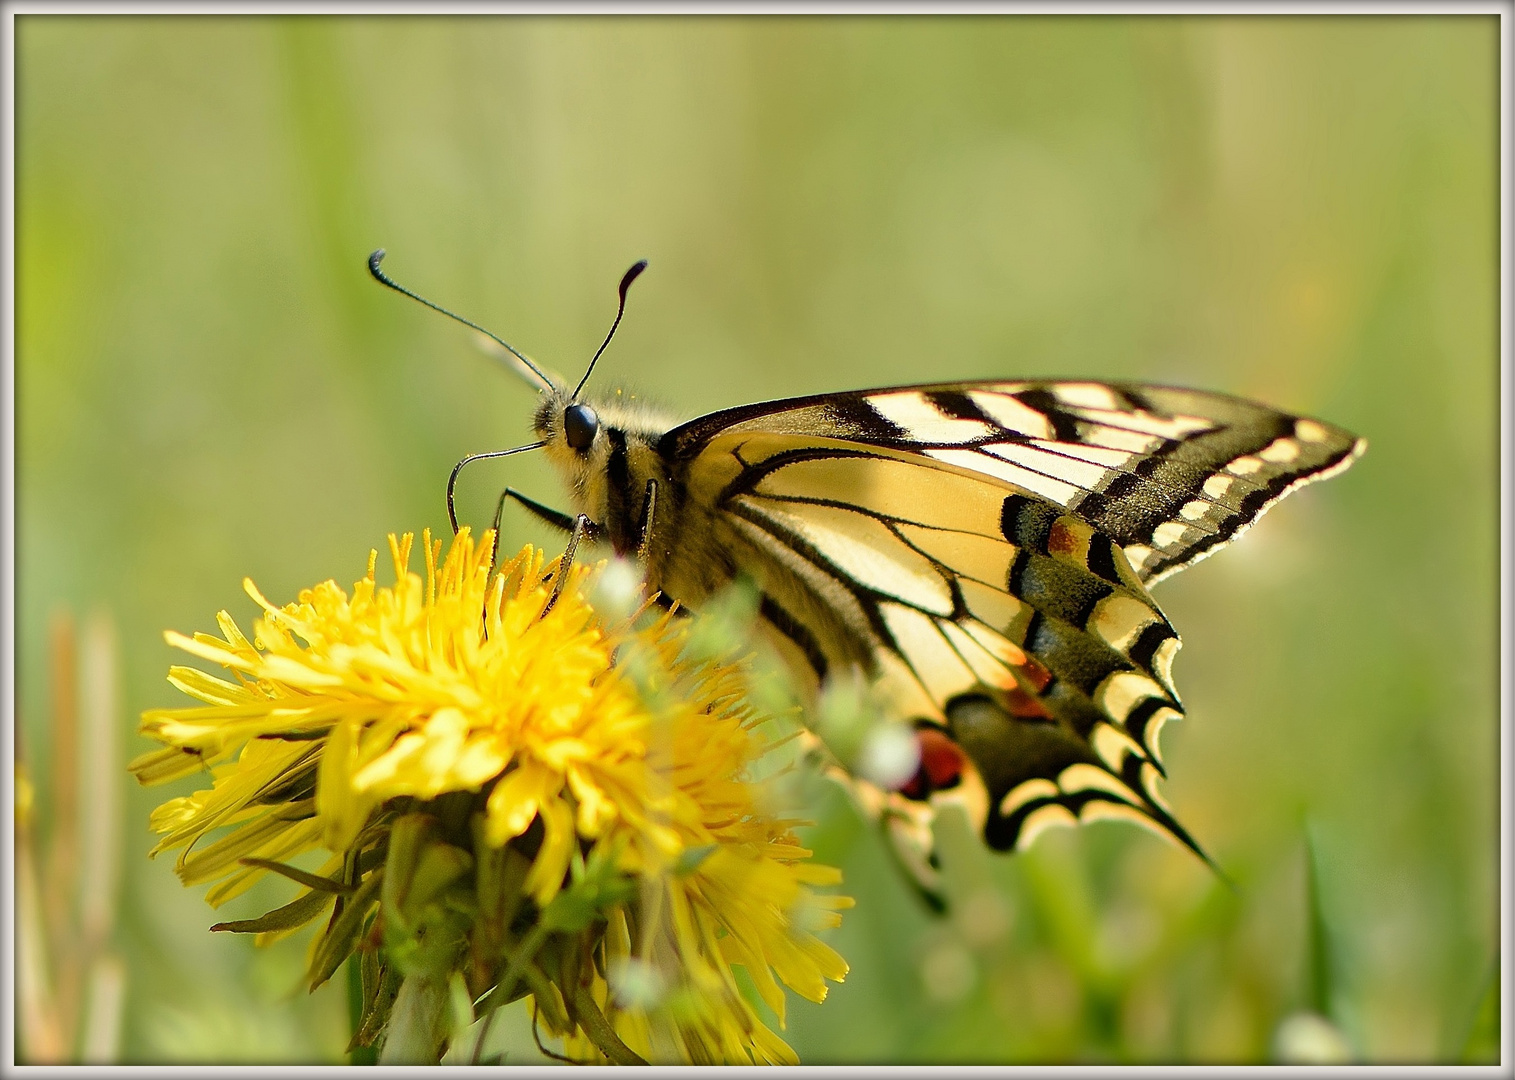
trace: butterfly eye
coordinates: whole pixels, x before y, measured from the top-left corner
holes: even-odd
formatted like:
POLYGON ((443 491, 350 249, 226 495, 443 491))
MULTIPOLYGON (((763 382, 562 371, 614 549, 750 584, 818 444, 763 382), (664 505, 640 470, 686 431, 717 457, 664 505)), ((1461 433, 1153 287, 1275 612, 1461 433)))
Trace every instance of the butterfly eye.
POLYGON ((573 449, 582 451, 588 449, 596 437, 599 426, 598 416, 590 406, 580 403, 569 405, 565 410, 563 419, 566 440, 573 449))

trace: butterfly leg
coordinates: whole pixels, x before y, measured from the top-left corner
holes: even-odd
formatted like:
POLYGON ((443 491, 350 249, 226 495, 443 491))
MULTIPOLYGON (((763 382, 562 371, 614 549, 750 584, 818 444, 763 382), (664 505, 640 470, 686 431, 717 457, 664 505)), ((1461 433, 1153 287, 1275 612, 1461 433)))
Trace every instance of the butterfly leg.
POLYGON ((648 479, 646 486, 646 494, 641 532, 641 540, 638 547, 638 560, 645 564, 648 556, 650 541, 652 535, 653 521, 658 487, 656 479, 648 479))
POLYGON ((549 524, 570 532, 573 526, 572 519, 568 516, 534 501, 511 488, 507 487, 500 495, 492 522, 492 529, 494 540, 488 573, 493 574, 498 561, 503 513, 507 499, 514 498, 525 506, 535 515, 549 524))
POLYGON ((506 499, 513 499, 518 502, 535 516, 547 524, 568 533, 572 532, 575 526, 575 520, 573 516, 554 509, 534 500, 511 487, 507 487, 501 494, 495 517, 495 527, 498 529, 506 499))
POLYGON ((580 514, 575 518, 570 537, 554 574, 554 583, 552 592, 542 612, 542 618, 551 610, 562 591, 573 563, 578 545, 594 526, 587 515, 580 514))
MULTIPOLYGON (((499 498, 493 521, 493 527, 496 538, 496 554, 499 548, 499 539, 504 507, 507 501, 512 499, 519 503, 537 518, 545 523, 572 535, 576 527, 576 519, 572 516, 552 508, 525 495, 513 488, 507 487, 499 498)), ((595 522, 583 517, 584 525, 583 534, 592 540, 598 538, 601 529, 595 522)))
POLYGON ((497 563, 500 546, 501 526, 504 506, 507 496, 512 492, 508 487, 501 495, 498 501, 492 524, 493 541, 488 576, 492 579, 497 563))

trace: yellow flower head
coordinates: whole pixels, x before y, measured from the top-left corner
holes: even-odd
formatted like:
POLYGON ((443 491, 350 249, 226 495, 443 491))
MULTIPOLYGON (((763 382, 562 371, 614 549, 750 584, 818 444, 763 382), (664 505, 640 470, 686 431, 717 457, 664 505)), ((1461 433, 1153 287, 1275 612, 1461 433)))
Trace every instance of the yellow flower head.
POLYGON ((162 851, 180 849, 177 870, 186 884, 216 881, 206 898, 218 906, 271 870, 307 886, 292 903, 256 919, 217 928, 279 936, 336 907, 313 947, 311 981, 319 985, 354 950, 361 955, 367 1000, 359 1044, 379 1038, 400 980, 461 981, 483 1010, 530 993, 536 1013, 579 1060, 754 1062, 795 1060, 740 993, 731 966, 743 964, 762 998, 783 1022, 783 984, 818 1002, 847 966, 813 931, 836 923, 850 900, 811 889, 840 881, 837 871, 810 863, 788 820, 773 814, 771 786, 753 781, 750 768, 769 747, 745 698, 743 666, 689 648, 688 620, 645 611, 607 628, 585 598, 590 569, 561 570, 529 547, 491 574, 489 533, 477 547, 464 530, 447 553, 425 536, 426 579, 409 570, 411 536, 389 539, 397 584, 377 586, 374 554, 351 595, 329 580, 280 609, 244 583, 263 611, 250 642, 224 611, 217 617, 222 636, 167 634, 170 644, 231 671, 231 680, 176 666, 168 679, 203 705, 145 712, 142 733, 165 744, 130 765, 142 783, 157 783, 209 769, 213 786, 162 804, 151 819, 162 851), (287 864, 313 848, 330 854, 315 874, 287 864))

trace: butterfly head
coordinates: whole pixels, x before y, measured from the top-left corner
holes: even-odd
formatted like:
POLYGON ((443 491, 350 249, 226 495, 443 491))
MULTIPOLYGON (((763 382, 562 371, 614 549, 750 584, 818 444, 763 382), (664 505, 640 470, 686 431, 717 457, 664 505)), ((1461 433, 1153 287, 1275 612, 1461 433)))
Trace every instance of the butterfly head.
POLYGON ((631 393, 616 389, 588 400, 570 398, 564 390, 544 391, 533 417, 534 433, 554 461, 574 472, 582 465, 605 468, 612 452, 617 446, 651 444, 677 423, 677 419, 631 393))
POLYGON ((551 459, 560 466, 573 470, 578 462, 589 463, 603 456, 607 425, 602 418, 599 403, 575 399, 565 387, 556 387, 543 391, 533 415, 533 431, 551 459))
POLYGON ((603 497, 595 490, 600 486, 595 479, 607 469, 612 436, 598 403, 574 399, 569 388, 556 387, 543 391, 533 415, 533 431, 545 454, 577 498, 578 509, 594 518, 603 497))
POLYGON ((565 390, 544 391, 533 417, 533 428, 536 435, 556 456, 592 458, 606 441, 618 441, 623 438, 640 439, 657 438, 677 421, 637 396, 618 388, 604 395, 599 395, 587 400, 570 398, 565 390))

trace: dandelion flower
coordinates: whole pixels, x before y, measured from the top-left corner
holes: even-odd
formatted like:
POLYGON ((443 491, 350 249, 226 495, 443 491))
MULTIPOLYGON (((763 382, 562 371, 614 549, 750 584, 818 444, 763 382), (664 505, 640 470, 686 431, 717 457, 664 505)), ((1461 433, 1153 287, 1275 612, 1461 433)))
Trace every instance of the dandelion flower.
POLYGON ((311 949, 312 989, 354 954, 363 974, 364 1016, 353 1045, 385 1044, 385 1060, 435 1060, 448 1038, 448 1001, 464 1021, 527 995, 536 1021, 564 1039, 565 1057, 590 1062, 790 1063, 797 1059, 740 991, 732 966, 742 965, 759 995, 783 1024, 785 987, 818 1002, 848 966, 815 932, 837 924, 850 899, 816 890, 840 882, 837 870, 814 864, 753 767, 771 745, 746 697, 743 665, 689 648, 688 620, 643 609, 608 626, 589 604, 590 568, 561 569, 529 547, 492 574, 490 533, 476 546, 465 529, 447 552, 424 535, 425 579, 410 570, 412 537, 389 538, 396 584, 380 588, 375 578, 376 551, 350 595, 330 580, 278 608, 244 582, 262 612, 250 641, 224 611, 217 617, 221 636, 167 634, 170 644, 232 673, 227 679, 176 665, 168 680, 202 705, 145 712, 141 732, 165 745, 130 764, 140 781, 151 784, 208 772, 211 786, 160 805, 150 822, 185 884, 213 883, 206 900, 219 906, 271 871, 305 887, 292 902, 257 919, 216 925, 271 941, 331 911, 311 949), (312 850, 327 856, 314 872, 289 864, 312 850))

